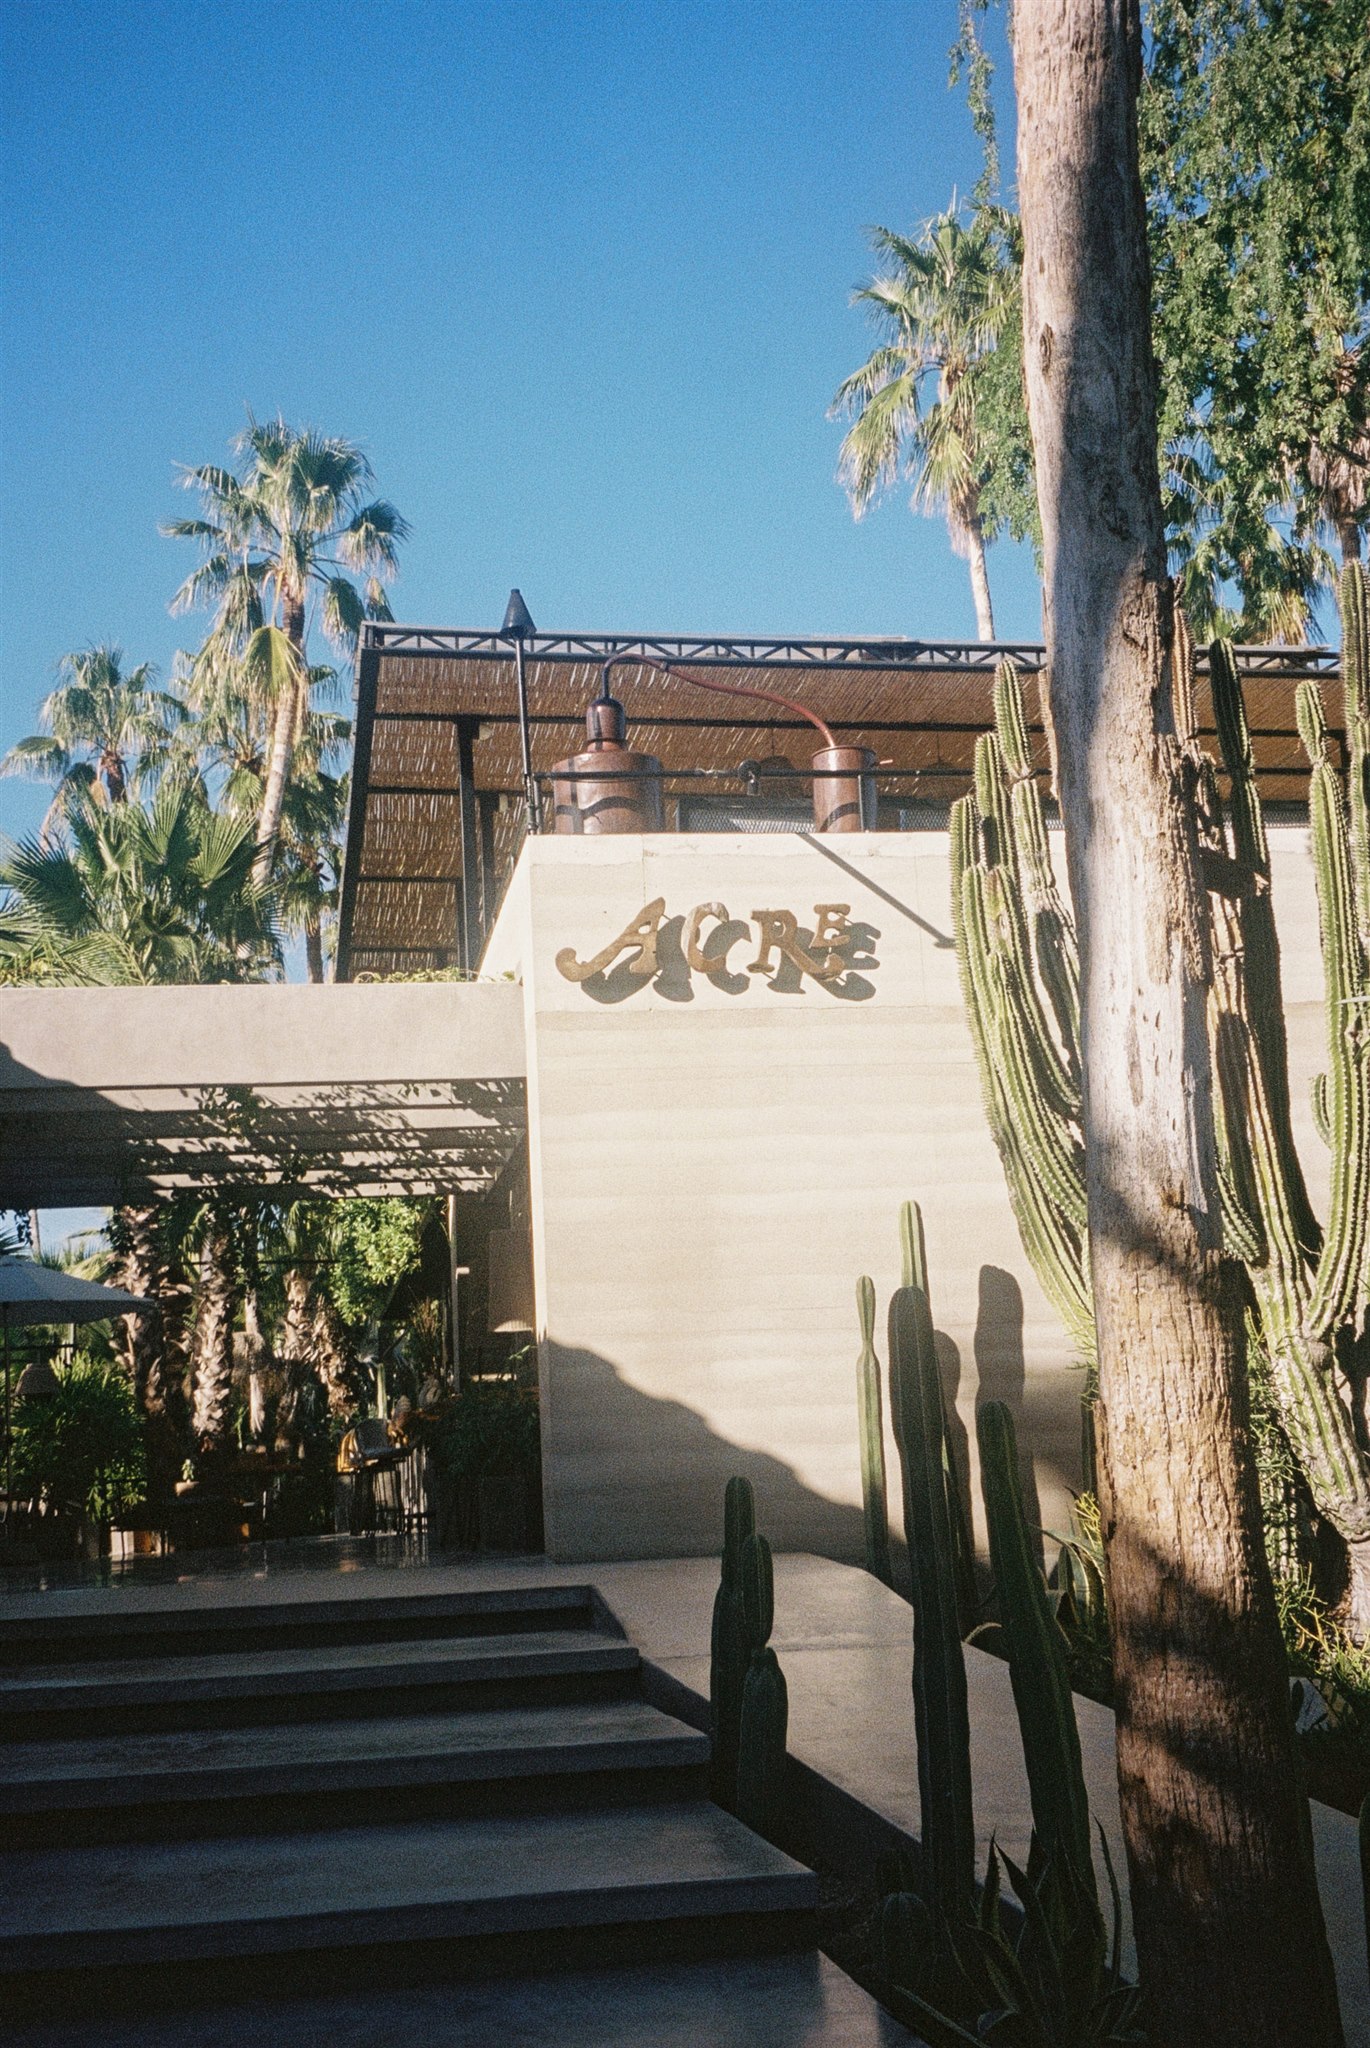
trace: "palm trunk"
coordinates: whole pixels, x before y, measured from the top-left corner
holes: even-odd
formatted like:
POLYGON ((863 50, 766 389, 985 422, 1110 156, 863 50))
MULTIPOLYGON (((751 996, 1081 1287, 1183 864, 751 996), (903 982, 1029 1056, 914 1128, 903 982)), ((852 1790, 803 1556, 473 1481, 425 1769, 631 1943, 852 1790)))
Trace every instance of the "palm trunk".
POLYGON ((306 918, 305 931, 306 961, 308 976, 311 983, 322 984, 325 979, 324 959, 320 918, 316 913, 312 913, 306 918))
POLYGON ((1336 528, 1343 566, 1360 561, 1362 557, 1362 535, 1358 521, 1352 516, 1338 519, 1336 528))
POLYGON ((123 1249, 115 1284, 156 1304, 150 1311, 122 1317, 118 1351, 130 1374, 136 1405, 143 1419, 148 1471, 148 1497, 156 1503, 169 1498, 184 1461, 186 1442, 186 1408, 180 1361, 173 1342, 170 1274, 156 1233, 160 1212, 154 1205, 120 1209, 115 1236, 123 1249))
POLYGON ((332 1303, 324 1293, 315 1300, 312 1320, 311 1337, 315 1366, 326 1392, 330 1414, 338 1419, 356 1415, 359 1405, 355 1366, 346 1330, 332 1303))
POLYGON ((305 657, 305 607, 303 598, 286 597, 283 604, 283 629, 297 657, 299 676, 294 686, 283 690, 275 707, 270 754, 258 825, 258 849, 253 869, 253 880, 262 885, 270 878, 296 739, 302 716, 301 695, 309 690, 305 657))
POLYGON ((1098 1341, 1100 1482, 1113 1618, 1119 1783, 1135 1931, 1153 2048, 1333 2048, 1343 2037, 1312 1865, 1307 1803, 1296 1781, 1285 1662, 1265 1559, 1250 1448, 1239 1284, 1221 1255, 1207 1031, 1205 909, 1195 824, 1182 772, 1170 691, 1171 612, 1157 469, 1149 278, 1134 115, 1142 44, 1137 0, 1017 0, 1015 35, 1027 381, 1044 544, 1050 686, 1081 960, 1088 1212, 1098 1341))
POLYGON ((978 638, 984 642, 994 642, 995 629, 984 539, 978 516, 973 516, 966 524, 966 537, 969 573, 976 616, 978 638))
POLYGON ((310 1288, 307 1276, 297 1268, 290 1268, 284 1275, 285 1309, 278 1347, 278 1354, 284 1373, 284 1385, 276 1419, 276 1443, 279 1450, 297 1451, 302 1437, 303 1411, 308 1382, 314 1378, 310 1341, 311 1321, 310 1288))
POLYGON ((192 1398, 191 1433, 200 1458, 214 1460, 229 1450, 233 1360, 234 1276, 231 1235, 223 1222, 213 1218, 208 1225, 201 1245, 200 1277, 191 1350, 192 1364, 192 1398))

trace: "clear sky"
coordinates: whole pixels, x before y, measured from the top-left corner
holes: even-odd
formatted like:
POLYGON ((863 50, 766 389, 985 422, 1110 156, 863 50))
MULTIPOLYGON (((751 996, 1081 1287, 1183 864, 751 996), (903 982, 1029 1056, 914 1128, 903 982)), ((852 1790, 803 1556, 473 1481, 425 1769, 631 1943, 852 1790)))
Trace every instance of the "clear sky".
MULTIPOLYGON (((392 599, 397 618, 463 626, 497 626, 513 583, 543 628, 973 636, 969 584, 940 523, 911 514, 902 491, 856 526, 833 477, 841 428, 824 417, 833 389, 869 346, 849 290, 868 275, 864 225, 911 226, 975 183, 980 157, 961 95, 946 86, 955 0, 673 0, 502 0, 4 0, 2 33, 4 229, 0 434, 0 747, 29 729, 61 654, 103 638, 163 667, 203 629, 165 611, 191 549, 158 537, 158 520, 193 509, 171 483, 176 461, 222 460, 247 405, 358 440, 414 531, 392 599)), ((1036 637, 1040 606, 1030 556, 1001 545, 990 556, 1001 635, 1036 637)), ((42 812, 40 790, 0 780, 0 830, 29 830, 42 812)))

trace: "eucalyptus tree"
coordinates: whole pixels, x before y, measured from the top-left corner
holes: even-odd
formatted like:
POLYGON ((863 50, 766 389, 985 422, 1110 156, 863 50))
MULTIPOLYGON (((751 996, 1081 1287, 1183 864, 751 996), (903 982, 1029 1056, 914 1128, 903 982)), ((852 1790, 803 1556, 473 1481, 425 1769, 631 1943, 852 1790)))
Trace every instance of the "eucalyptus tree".
POLYGON ((259 980, 277 966, 279 956, 273 888, 255 874, 255 830, 252 821, 213 811, 197 778, 179 775, 165 778, 148 804, 128 798, 114 806, 86 800, 69 808, 61 842, 27 838, 0 857, 0 981, 94 984, 259 980))
POLYGON ((88 799, 114 805, 146 785, 165 762, 190 713, 180 698, 157 687, 155 669, 147 662, 125 672, 121 648, 102 643, 64 656, 59 666, 57 687, 43 700, 39 710, 39 732, 19 740, 0 761, 0 774, 18 774, 57 785, 42 831, 46 836, 74 801, 88 799))
POLYGON ((383 583, 396 571, 398 547, 410 529, 392 503, 369 496, 375 478, 361 450, 346 440, 292 427, 281 417, 260 423, 249 414, 248 425, 234 440, 237 468, 208 465, 182 467, 178 480, 201 498, 202 517, 166 523, 163 533, 197 542, 203 558, 172 599, 173 613, 211 606, 215 615, 209 643, 217 659, 240 662, 244 691, 271 707, 271 730, 258 822, 257 879, 263 882, 271 872, 294 753, 310 707, 309 635, 315 621, 333 646, 351 648, 366 617, 389 618, 383 583))
POLYGON ((915 239, 876 226, 868 235, 883 270, 853 295, 883 338, 865 363, 839 386, 830 411, 853 421, 840 450, 839 472, 857 517, 902 474, 912 482, 914 509, 945 515, 953 548, 967 559, 980 639, 995 638, 985 547, 1006 527, 1018 538, 1032 530, 1031 461, 1023 402, 1019 345, 1020 247, 1016 220, 1002 208, 982 201, 965 219, 957 204, 927 222, 915 239))
POLYGON ((1138 1957, 1154 2048, 1336 2048, 1343 2036, 1314 1873, 1306 1800, 1296 1774, 1285 1662, 1263 1543, 1250 1447, 1241 1290, 1223 1250, 1214 1105, 1206 1020, 1211 978, 1198 833, 1173 696, 1173 614, 1157 453, 1157 404, 1146 222, 1135 120, 1143 41, 1138 0, 1016 0, 1014 46, 1024 258, 1024 352, 1044 550, 1049 691, 1078 936, 1086 1199, 1099 1380, 1100 1494, 1109 1577, 1117 1710, 1117 1768, 1138 1957))

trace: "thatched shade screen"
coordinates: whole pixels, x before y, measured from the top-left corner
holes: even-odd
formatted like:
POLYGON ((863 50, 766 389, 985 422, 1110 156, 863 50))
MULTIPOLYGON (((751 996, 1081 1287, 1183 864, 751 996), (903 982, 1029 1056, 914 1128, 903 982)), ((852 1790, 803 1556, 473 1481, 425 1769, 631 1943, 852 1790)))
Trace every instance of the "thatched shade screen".
MULTIPOLYGON (((1048 749, 1038 701, 1042 648, 911 642, 756 641, 533 634, 524 641, 532 764, 539 778, 583 744, 585 706, 598 691, 601 663, 615 655, 612 690, 626 706, 631 746, 662 761, 668 826, 677 822, 679 800, 711 793, 738 801, 748 788, 744 763, 789 761, 801 779, 814 750, 813 728, 776 706, 720 697, 646 665, 654 659, 717 681, 749 682, 803 702, 831 725, 841 744, 871 747, 881 762, 880 793, 892 826, 915 818, 932 824, 969 785, 975 740, 990 724, 996 661, 1010 653, 1022 668, 1033 748, 1040 772, 1048 773, 1048 749)), ((338 962, 340 979, 473 966, 525 831, 518 696, 513 643, 497 635, 372 623, 364 628, 357 664, 357 731, 338 962)), ((1335 730, 1342 713, 1334 653, 1322 648, 1240 650, 1259 776, 1267 802, 1300 804, 1306 799, 1307 771, 1294 720, 1294 684, 1309 674, 1325 679, 1328 720, 1335 730)), ((1212 743, 1211 704, 1202 674, 1197 695, 1201 725, 1212 743)), ((802 784, 773 784, 784 795, 802 784)))

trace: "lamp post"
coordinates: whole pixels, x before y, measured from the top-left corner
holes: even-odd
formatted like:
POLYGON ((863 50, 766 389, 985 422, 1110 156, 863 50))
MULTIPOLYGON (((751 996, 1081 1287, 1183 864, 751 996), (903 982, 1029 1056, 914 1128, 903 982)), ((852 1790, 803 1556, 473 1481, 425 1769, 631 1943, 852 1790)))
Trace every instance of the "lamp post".
POLYGON ((537 630, 519 589, 514 588, 510 594, 502 628, 502 637, 513 639, 522 759, 522 767, 528 831, 536 835, 541 829, 540 795, 533 772, 527 688, 525 671, 524 640, 537 630))

